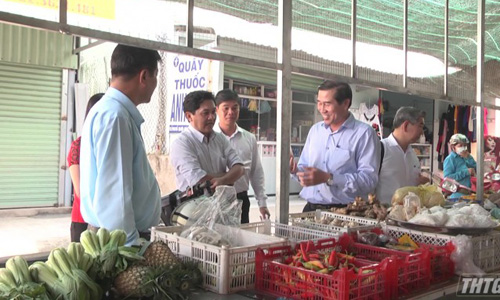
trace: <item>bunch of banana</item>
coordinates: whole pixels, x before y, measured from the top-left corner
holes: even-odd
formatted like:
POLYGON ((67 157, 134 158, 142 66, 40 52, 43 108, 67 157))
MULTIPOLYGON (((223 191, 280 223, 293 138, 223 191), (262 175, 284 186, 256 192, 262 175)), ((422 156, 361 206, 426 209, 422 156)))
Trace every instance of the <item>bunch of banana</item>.
POLYGON ((115 278, 117 274, 126 269, 129 264, 129 261, 134 261, 144 259, 138 253, 140 249, 138 248, 124 246, 127 238, 125 231, 121 230, 114 230, 110 232, 106 229, 101 227, 97 232, 97 234, 90 230, 86 230, 81 234, 80 241, 86 253, 92 257, 94 262, 93 269, 90 273, 95 273, 98 280, 111 280, 115 278))
MULTIPOLYGON (((102 291, 99 285, 92 280, 84 270, 79 267, 80 263, 63 248, 57 248, 52 250, 46 263, 40 262, 33 263, 29 268, 31 275, 36 282, 42 282, 46 283, 47 288, 51 294, 55 299, 74 300, 101 299, 102 295, 102 291)), ((73 251, 72 255, 76 257, 77 253, 73 251)), ((88 263, 84 267, 82 262, 83 268, 87 267, 88 263)))
POLYGON ((36 283, 32 281, 26 260, 18 255, 7 260, 6 265, 5 263, 6 268, 0 268, 0 299, 37 299, 44 300, 49 299, 43 284, 36 283))

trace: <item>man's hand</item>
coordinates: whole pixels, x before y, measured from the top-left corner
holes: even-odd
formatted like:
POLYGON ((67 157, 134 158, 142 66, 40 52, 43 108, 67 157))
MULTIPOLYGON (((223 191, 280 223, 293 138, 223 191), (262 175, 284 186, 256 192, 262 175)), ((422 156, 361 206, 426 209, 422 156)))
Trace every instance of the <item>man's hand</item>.
POLYGON ((210 180, 211 184, 210 188, 213 190, 215 190, 216 187, 222 185, 227 185, 224 179, 224 177, 215 177, 210 180))
POLYGON ((330 174, 319 169, 312 167, 305 167, 303 172, 297 172, 297 175, 299 179, 300 184, 303 186, 312 186, 324 183, 326 183, 330 177, 330 174))
POLYGON ((290 172, 291 174, 295 174, 297 171, 297 164, 294 159, 294 157, 292 153, 290 153, 290 161, 289 159, 290 172))
POLYGON ((271 218, 270 217, 270 213, 267 207, 261 207, 259 208, 262 220, 267 219, 271 218))
POLYGON ((471 176, 475 176, 475 169, 473 168, 468 168, 469 173, 471 176))

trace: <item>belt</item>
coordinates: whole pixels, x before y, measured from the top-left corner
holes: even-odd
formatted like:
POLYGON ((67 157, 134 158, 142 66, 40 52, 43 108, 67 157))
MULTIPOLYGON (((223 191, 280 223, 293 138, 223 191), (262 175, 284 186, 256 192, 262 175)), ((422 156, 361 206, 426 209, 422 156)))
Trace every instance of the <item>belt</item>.
POLYGON ((312 207, 310 208, 323 210, 325 209, 338 208, 343 208, 347 206, 346 204, 316 204, 308 202, 308 204, 312 207))

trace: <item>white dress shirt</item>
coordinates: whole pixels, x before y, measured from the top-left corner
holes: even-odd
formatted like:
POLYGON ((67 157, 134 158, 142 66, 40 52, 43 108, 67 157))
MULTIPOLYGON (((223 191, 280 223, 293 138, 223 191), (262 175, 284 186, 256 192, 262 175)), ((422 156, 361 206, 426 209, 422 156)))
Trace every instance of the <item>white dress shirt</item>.
POLYGON ((219 124, 214 125, 214 131, 222 133, 227 138, 231 145, 237 152, 238 155, 243 162, 245 172, 243 176, 234 183, 235 188, 237 193, 248 191, 250 182, 255 193, 255 197, 258 202, 259 207, 267 207, 265 189, 265 182, 264 173, 261 162, 256 139, 254 135, 236 125, 237 127, 236 131, 230 136, 225 135, 220 128, 219 124))
POLYGON ((420 163, 412 147, 410 145, 404 153, 392 134, 390 136, 382 140, 384 147, 384 155, 377 187, 377 199, 382 203, 390 204, 394 193, 399 188, 409 186, 417 186, 419 183, 419 177, 421 170, 420 163))
POLYGON ((224 173, 236 164, 243 164, 237 154, 223 134, 214 132, 208 138, 190 125, 187 129, 183 131, 177 139, 173 141, 170 153, 170 159, 175 171, 176 181, 177 188, 181 191, 185 191, 187 187, 191 187, 198 183, 200 179, 209 174, 224 173))

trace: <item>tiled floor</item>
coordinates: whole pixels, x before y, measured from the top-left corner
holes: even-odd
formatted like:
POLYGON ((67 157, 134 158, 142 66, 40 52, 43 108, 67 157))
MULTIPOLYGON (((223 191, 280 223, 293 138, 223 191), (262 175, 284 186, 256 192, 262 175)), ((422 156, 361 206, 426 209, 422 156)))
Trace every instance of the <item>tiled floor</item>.
MULTIPOLYGON (((3 215, 0 219, 0 261, 4 261, 3 258, 15 255, 23 255, 47 252, 57 247, 66 247, 70 241, 69 233, 70 223, 70 216, 69 212, 63 213, 52 213, 20 215, 15 213, 9 214, 4 211, 3 215)), ((305 202, 296 196, 290 196, 290 213, 301 212, 305 202)), ((251 198, 250 222, 256 222, 260 221, 258 208, 255 200, 251 198)), ((268 199, 268 206, 271 213, 271 221, 274 218, 275 200, 274 196, 268 199)))

